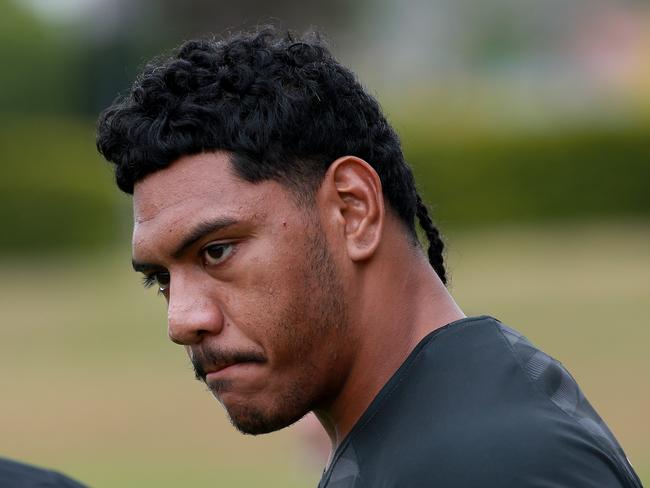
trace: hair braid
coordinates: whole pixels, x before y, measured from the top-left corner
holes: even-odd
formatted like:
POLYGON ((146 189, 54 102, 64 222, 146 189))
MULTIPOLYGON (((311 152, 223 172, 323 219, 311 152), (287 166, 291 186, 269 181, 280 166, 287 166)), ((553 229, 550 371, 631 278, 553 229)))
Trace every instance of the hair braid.
POLYGON ((431 265, 443 283, 447 285, 447 280, 443 254, 444 244, 438 230, 434 225, 429 215, 426 207, 418 193, 416 191, 417 206, 416 213, 421 227, 424 231, 429 241, 428 253, 428 258, 431 265))

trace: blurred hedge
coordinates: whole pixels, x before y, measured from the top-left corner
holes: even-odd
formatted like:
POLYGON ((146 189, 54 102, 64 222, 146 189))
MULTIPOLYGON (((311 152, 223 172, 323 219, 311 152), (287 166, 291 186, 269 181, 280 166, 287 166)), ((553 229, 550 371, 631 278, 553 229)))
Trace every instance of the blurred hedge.
POLYGON ((650 216, 650 129, 629 127, 622 129, 565 129, 555 132, 506 134, 482 133, 448 135, 444 138, 421 131, 406 131, 403 136, 406 157, 413 168, 420 188, 433 208, 436 220, 447 226, 487 225, 492 223, 626 216, 650 216))
MULTIPOLYGON (((486 132, 448 132, 444 134, 420 126, 400 129, 407 158, 414 168, 418 185, 433 208, 434 217, 445 229, 508 222, 534 222, 542 220, 591 218, 596 217, 650 216, 650 131, 639 128, 612 130, 576 130, 544 133, 490 134, 486 132)), ((111 245, 126 238, 129 229, 128 214, 129 199, 115 191, 111 169, 95 152, 93 123, 84 121, 32 118, 0 122, 0 217, 5 225, 0 238, 0 252, 26 252, 88 248, 111 245)))
POLYGON ((0 251, 20 252, 74 250, 113 244, 118 239, 117 232, 121 230, 119 237, 123 238, 128 224, 119 224, 124 216, 127 199, 121 198, 113 189, 111 169, 96 153, 94 141, 94 129, 91 123, 72 120, 41 118, 0 122, 0 218, 5 226, 0 238, 0 251))

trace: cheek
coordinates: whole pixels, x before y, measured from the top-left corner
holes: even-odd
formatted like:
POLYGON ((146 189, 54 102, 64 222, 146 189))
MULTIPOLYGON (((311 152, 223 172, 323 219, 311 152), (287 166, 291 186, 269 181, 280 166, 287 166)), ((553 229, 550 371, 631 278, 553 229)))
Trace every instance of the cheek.
POLYGON ((282 348, 284 344, 296 342, 305 330, 305 323, 308 319, 308 304, 300 292, 300 288, 289 276, 285 275, 284 279, 278 280, 274 278, 267 280, 261 279, 244 293, 240 295, 237 306, 242 327, 246 327, 246 332, 261 343, 265 343, 275 349, 282 348))
POLYGON ((237 271, 237 278, 223 285, 223 304, 226 317, 235 325, 244 329, 247 334, 266 336, 274 333, 278 323, 283 321, 284 316, 292 307, 295 301, 300 300, 300 287, 296 279, 296 268, 290 264, 282 261, 278 262, 272 262, 255 259, 237 271))
POLYGON ((314 293, 313 281, 306 277, 304 271, 288 265, 283 272, 260 273, 255 280, 251 281, 245 289, 240 289, 231 302, 233 324, 239 328, 248 338, 261 345, 268 356, 276 362, 275 367, 283 367, 303 358, 314 351, 314 334, 321 329, 317 323, 322 319, 313 312, 319 308, 315 304, 319 301, 318 293, 314 293))
POLYGON ((264 315, 281 305, 285 306, 293 300, 301 300, 307 271, 305 260, 305 252, 299 242, 293 244, 286 239, 272 239, 268 238, 255 243, 251 248, 246 251, 233 274, 233 279, 228 285, 229 305, 241 309, 243 313, 264 315))
POLYGON ((332 272, 324 266, 326 250, 316 241, 312 242, 303 234, 272 235, 266 240, 260 239, 242 254, 237 267, 233 267, 232 280, 224 284, 224 306, 227 319, 250 339, 261 345, 268 354, 282 356, 282 362, 314 352, 316 337, 323 333, 324 323, 327 319, 327 294, 331 292, 332 272))

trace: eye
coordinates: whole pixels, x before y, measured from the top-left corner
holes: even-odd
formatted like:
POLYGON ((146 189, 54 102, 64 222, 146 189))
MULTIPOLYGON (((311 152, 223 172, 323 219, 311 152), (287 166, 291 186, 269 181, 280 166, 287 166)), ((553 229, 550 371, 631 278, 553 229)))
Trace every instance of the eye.
POLYGON ((207 246, 202 250, 203 254, 203 261, 205 266, 213 266, 218 265, 225 261, 232 252, 234 247, 233 243, 219 243, 217 244, 212 244, 207 246))
POLYGON ((157 285, 159 293, 163 293, 167 291, 169 287, 171 279, 169 272, 165 271, 159 271, 143 276, 143 285, 147 288, 157 285))

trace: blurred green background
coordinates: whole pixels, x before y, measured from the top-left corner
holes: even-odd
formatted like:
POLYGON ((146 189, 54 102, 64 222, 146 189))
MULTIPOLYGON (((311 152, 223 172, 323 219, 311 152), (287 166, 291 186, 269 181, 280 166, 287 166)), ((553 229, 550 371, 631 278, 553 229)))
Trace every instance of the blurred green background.
POLYGON ((0 0, 0 219, 0 293, 2 320, 0 331, 0 455, 60 469, 95 487, 252 486, 315 487, 324 460, 303 425, 257 439, 239 435, 231 428, 217 403, 195 382, 183 352, 166 340, 164 305, 156 294, 142 290, 129 265, 130 199, 114 190, 111 171, 93 149, 96 114, 127 88, 146 59, 196 34, 229 32, 267 21, 302 32, 312 25, 328 33, 334 53, 354 70, 380 101, 401 136, 407 158, 447 240, 452 291, 467 314, 492 314, 518 329, 568 367, 619 439, 643 481, 650 482, 650 404, 647 312, 650 298, 650 7, 646 2, 618 1, 441 0, 332 2, 167 0, 0 0))

